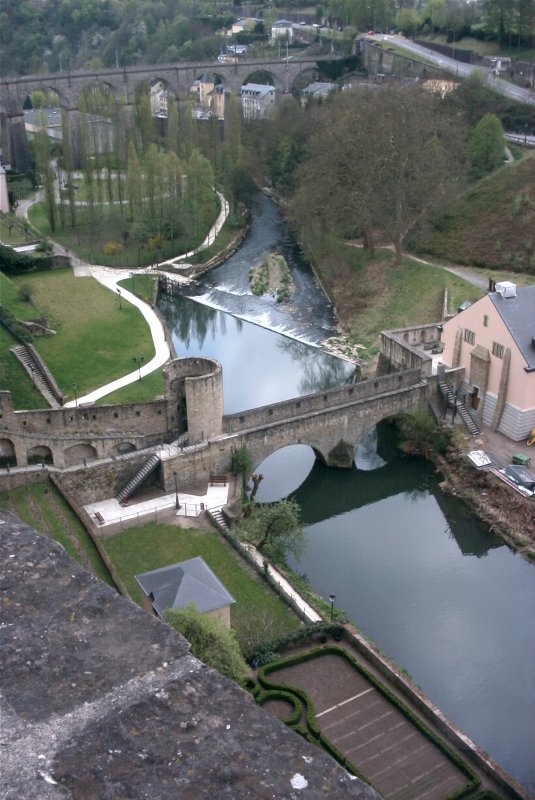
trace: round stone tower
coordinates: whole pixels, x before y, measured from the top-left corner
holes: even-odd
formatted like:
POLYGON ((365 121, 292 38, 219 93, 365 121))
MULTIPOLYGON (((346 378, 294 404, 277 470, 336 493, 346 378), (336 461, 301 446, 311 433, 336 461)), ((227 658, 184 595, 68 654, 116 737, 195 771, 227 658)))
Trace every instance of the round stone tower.
POLYGON ((194 444, 222 433, 223 402, 223 385, 221 364, 213 359, 202 357, 186 357, 172 360, 163 371, 165 400, 167 400, 168 429, 177 431, 178 435, 187 432, 189 443, 194 444))

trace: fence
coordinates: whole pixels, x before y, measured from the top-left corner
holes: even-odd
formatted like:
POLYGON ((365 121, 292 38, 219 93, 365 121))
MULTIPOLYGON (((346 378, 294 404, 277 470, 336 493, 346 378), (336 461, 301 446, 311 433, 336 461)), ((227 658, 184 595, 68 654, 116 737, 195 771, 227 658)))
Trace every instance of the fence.
POLYGON ((198 517, 206 510, 204 503, 180 502, 180 506, 177 512, 174 504, 169 506, 161 507, 155 507, 151 509, 138 511, 132 509, 121 515, 113 518, 107 517, 104 521, 99 523, 96 512, 92 512, 91 516, 95 518, 94 523, 100 535, 112 535, 131 527, 137 527, 152 522, 160 522, 167 521, 174 517, 198 517))
POLYGON ((242 542, 228 529, 220 524, 208 510, 208 515, 212 523, 245 560, 253 567, 258 574, 262 576, 271 587, 294 611, 305 622, 317 622, 321 617, 295 590, 290 594, 282 584, 287 582, 272 565, 252 546, 242 542))

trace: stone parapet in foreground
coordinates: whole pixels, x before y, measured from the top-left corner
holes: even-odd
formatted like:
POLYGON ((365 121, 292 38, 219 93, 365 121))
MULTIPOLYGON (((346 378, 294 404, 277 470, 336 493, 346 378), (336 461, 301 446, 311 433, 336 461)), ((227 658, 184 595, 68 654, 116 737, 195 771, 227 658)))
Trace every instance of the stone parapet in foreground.
POLYGON ((2 679, 0 751, 1 764, 0 793, 5 800, 38 799, 114 800, 232 798, 311 798, 378 800, 372 788, 349 775, 330 757, 285 727, 280 721, 258 707, 245 691, 190 655, 188 643, 183 637, 127 600, 75 563, 58 544, 37 533, 12 514, 0 509, 2 679))

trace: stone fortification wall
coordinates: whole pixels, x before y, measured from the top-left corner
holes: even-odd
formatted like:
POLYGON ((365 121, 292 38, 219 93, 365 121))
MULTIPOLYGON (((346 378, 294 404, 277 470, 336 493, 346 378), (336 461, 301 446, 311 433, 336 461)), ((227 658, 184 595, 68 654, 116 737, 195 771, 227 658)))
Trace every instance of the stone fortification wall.
POLYGON ((18 466, 27 466, 29 458, 45 449, 49 455, 48 461, 61 468, 97 459, 102 459, 153 446, 176 439, 179 434, 187 431, 191 442, 197 442, 220 434, 222 430, 223 402, 222 371, 220 362, 205 358, 181 358, 172 360, 164 371, 165 397, 150 402, 106 405, 86 405, 54 409, 14 411, 10 393, 0 391, 0 442, 4 440, 6 452, 14 452, 18 466))
MULTIPOLYGON (((148 459, 150 453, 143 452, 131 454, 127 456, 99 463, 87 464, 87 466, 79 465, 65 470, 54 472, 54 480, 64 494, 69 497, 74 498, 79 506, 101 500, 103 496, 112 497, 123 486, 148 459)), ((157 472, 154 478, 155 483, 160 483, 160 477, 157 472)))
POLYGON ((427 345, 438 344, 440 337, 440 332, 436 324, 430 324, 401 329, 386 331, 381 332, 381 356, 388 364, 389 371, 395 371, 411 369, 420 369, 423 376, 430 376, 432 372, 432 356, 421 349, 427 345))
POLYGON ((225 430, 230 433, 272 423, 312 412, 330 409, 334 406, 354 403, 380 394, 401 390, 417 383, 421 376, 419 369, 411 369, 406 372, 363 381, 329 390, 323 393, 309 395, 275 404, 271 406, 265 406, 234 414, 225 416, 223 422, 225 430))
POLYGON ((165 393, 168 403, 169 427, 176 428, 175 418, 178 418, 178 428, 179 434, 187 430, 189 443, 195 443, 219 435, 222 431, 223 403, 223 381, 221 364, 213 359, 207 358, 183 358, 172 360, 164 372, 164 381, 165 393))

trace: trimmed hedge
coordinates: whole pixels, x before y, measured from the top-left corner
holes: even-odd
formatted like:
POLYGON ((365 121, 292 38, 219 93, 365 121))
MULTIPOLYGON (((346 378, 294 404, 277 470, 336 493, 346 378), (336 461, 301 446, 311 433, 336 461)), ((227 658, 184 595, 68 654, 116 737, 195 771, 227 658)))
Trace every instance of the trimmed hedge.
MULTIPOLYGON (((305 704, 308 735, 325 749, 349 771, 366 782, 370 783, 348 759, 323 735, 315 717, 313 703, 305 691, 289 684, 276 684, 267 677, 281 668, 303 663, 327 654, 336 655, 344 658, 372 685, 388 700, 434 745, 468 778, 468 783, 460 789, 447 796, 444 800, 459 800, 479 787, 480 779, 466 762, 437 735, 387 687, 383 684, 344 649, 333 645, 329 645, 320 649, 312 650, 262 666, 258 672, 258 682, 267 689, 273 689, 291 691, 305 704)), ((494 800, 493 796, 484 800, 494 800)))
POLYGON ((290 715, 282 720, 288 727, 295 727, 301 718, 303 710, 303 705, 300 699, 292 692, 279 689, 271 689, 258 693, 255 697, 257 704, 262 706, 267 702, 275 700, 279 700, 289 704, 293 707, 290 715))

